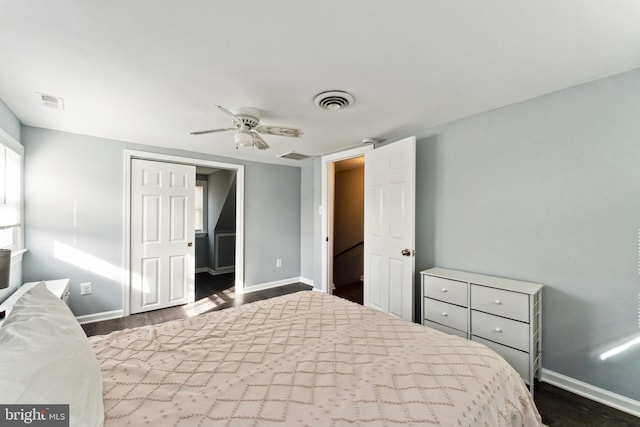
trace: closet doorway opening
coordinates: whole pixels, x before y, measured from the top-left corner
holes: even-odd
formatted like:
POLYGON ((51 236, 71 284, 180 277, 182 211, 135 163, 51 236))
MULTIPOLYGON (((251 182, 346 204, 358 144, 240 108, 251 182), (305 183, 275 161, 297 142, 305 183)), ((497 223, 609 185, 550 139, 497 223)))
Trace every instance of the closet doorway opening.
MULTIPOLYGON (((226 197, 220 196, 228 206, 235 205, 224 213, 224 204, 219 208, 211 208, 209 201, 200 203, 200 215, 207 219, 207 236, 212 229, 212 239, 218 239, 218 245, 232 246, 233 250, 226 250, 219 253, 216 265, 215 252, 206 256, 213 256, 213 271, 222 274, 232 274, 233 288, 230 289, 236 294, 244 294, 244 165, 227 163, 211 160, 132 150, 125 150, 125 249, 124 265, 127 272, 123 288, 123 315, 126 316, 132 313, 131 297, 136 291, 136 278, 132 271, 132 263, 136 262, 132 257, 132 253, 140 243, 132 241, 132 236, 139 232, 141 222, 132 218, 132 162, 137 159, 161 163, 193 166, 194 170, 188 173, 195 175, 192 179, 207 176, 199 181, 207 181, 207 192, 215 190, 219 186, 209 184, 210 177, 223 172, 227 174, 226 181, 227 185, 220 187, 226 197), (226 215, 229 221, 224 221, 218 226, 222 215, 226 215), (210 219, 217 214, 217 219, 210 219), (228 214, 232 216, 233 220, 228 218, 228 214), (227 226, 232 223, 234 228, 227 226), (224 230, 221 224, 225 224, 224 230), (228 232, 234 230, 233 234, 228 232)), ((196 252, 186 253, 187 261, 183 276, 187 283, 187 303, 196 303, 196 273, 203 272, 209 276, 209 264, 205 265, 205 270, 198 270, 203 267, 196 260, 196 252)), ((193 313, 222 305, 226 301, 209 298, 200 299, 193 307, 193 313)), ((197 237, 190 226, 189 239, 184 248, 198 247, 197 237)), ((165 289, 167 280, 159 281, 162 293, 170 293, 171 289, 165 289)), ((197 215, 194 208, 189 207, 183 216, 197 215)), ((206 227, 201 224, 200 229, 202 235, 206 227)), ((204 192, 204 187, 199 190, 204 192)), ((151 294, 145 290, 145 294, 151 294)))
POLYGON ((195 301, 215 297, 222 300, 228 299, 227 294, 232 294, 235 290, 236 211, 236 170, 196 166, 196 182, 195 227, 196 231, 195 246, 195 301))

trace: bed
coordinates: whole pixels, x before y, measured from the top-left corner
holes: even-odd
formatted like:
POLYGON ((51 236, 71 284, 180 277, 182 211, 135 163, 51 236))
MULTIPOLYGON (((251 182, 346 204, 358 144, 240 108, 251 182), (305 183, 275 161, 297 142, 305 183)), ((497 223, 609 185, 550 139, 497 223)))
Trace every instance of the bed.
POLYGON ((108 335, 88 338, 99 369, 105 426, 150 425, 156 426, 259 425, 355 426, 360 425, 536 426, 542 423, 533 401, 519 375, 498 355, 483 345, 402 320, 323 293, 307 291, 283 296, 181 320, 114 332, 108 335))

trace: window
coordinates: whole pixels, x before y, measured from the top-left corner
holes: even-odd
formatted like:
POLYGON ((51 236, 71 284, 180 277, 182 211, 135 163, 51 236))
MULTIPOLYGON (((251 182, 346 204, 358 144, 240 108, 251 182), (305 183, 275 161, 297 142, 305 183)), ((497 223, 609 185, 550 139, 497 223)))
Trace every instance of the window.
POLYGON ((195 199, 195 230, 197 234, 207 234, 207 181, 196 181, 195 192, 196 192, 195 199))
POLYGON ((22 217, 21 206, 22 180, 22 157, 23 151, 22 146, 8 137, 8 136, 0 134, 0 248, 10 249, 15 252, 22 249, 22 232, 21 223, 22 217))

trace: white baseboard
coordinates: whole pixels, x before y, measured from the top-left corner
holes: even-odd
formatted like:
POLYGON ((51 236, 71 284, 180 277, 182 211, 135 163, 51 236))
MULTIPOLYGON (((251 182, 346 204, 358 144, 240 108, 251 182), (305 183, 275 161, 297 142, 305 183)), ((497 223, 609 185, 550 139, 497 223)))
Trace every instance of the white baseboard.
POLYGON ((205 272, 215 276, 215 275, 219 275, 231 273, 235 271, 235 267, 231 267, 226 269, 219 270, 215 270, 211 268, 207 267, 201 267, 195 269, 195 273, 205 273, 205 272))
POLYGON ((314 280, 303 277, 300 277, 298 281, 300 282, 311 286, 314 287, 314 280))
POLYGON ((299 277, 290 278, 271 282, 264 283, 248 287, 241 290, 236 286, 236 293, 242 293, 244 294, 262 290, 268 289, 290 284, 296 283, 300 283, 309 284, 313 287, 313 281, 305 278, 299 277))
POLYGON ((626 397, 597 387, 561 374, 543 368, 541 372, 542 376, 542 381, 586 398, 603 404, 635 416, 640 417, 640 402, 626 397))
POLYGON ((215 276, 216 275, 220 275, 225 274, 232 273, 235 271, 235 267, 231 267, 231 268, 219 270, 216 270, 209 268, 207 270, 208 273, 215 276))
POLYGON ((95 314, 76 316, 76 318, 80 324, 90 323, 92 322, 108 320, 123 317, 123 309, 115 310, 106 312, 94 313, 95 314))
POLYGON ((216 275, 221 275, 225 274, 232 273, 236 270, 233 267, 232 269, 224 270, 209 270, 209 273, 215 276, 216 275))

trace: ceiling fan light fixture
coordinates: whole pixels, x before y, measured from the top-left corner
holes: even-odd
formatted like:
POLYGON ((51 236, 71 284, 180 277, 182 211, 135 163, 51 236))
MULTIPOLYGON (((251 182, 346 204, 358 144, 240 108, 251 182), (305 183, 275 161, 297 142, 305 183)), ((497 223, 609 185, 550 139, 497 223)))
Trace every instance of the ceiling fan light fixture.
POLYGON ((253 137, 249 132, 239 131, 234 136, 234 140, 237 145, 245 147, 252 146, 253 144, 253 137))
POLYGON ((269 144, 259 135, 261 134, 300 138, 303 134, 302 129, 289 127, 276 126, 260 124, 260 111, 254 108, 245 107, 237 108, 231 111, 219 105, 216 105, 218 109, 231 118, 234 127, 226 128, 220 128, 189 132, 193 135, 200 135, 228 131, 232 130, 237 132, 234 135, 234 141, 237 149, 240 147, 254 147, 259 150, 265 150, 270 148, 269 144))

